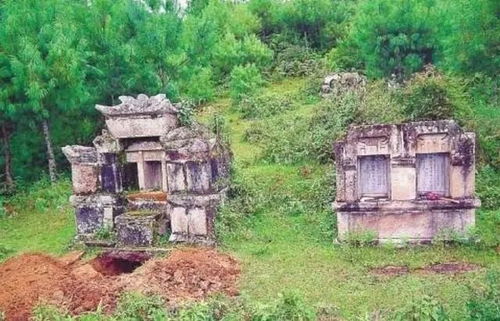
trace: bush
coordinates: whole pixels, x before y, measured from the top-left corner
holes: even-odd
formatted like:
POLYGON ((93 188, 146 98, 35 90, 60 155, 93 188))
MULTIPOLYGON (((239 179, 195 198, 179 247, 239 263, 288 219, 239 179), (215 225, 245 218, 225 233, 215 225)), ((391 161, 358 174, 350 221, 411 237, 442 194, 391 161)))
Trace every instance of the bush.
POLYGON ((398 321, 451 321, 441 304, 430 296, 424 296, 413 302, 411 302, 400 310, 396 312, 394 316, 391 320, 398 321))
POLYGON ((274 73, 281 77, 289 76, 290 77, 306 76, 320 73, 323 66, 320 55, 312 50, 302 46, 279 43, 275 46, 274 50, 277 52, 273 68, 274 73))
POLYGON ((381 81, 375 81, 368 83, 366 92, 360 101, 360 105, 357 111, 356 123, 361 124, 397 123, 404 122, 406 118, 399 102, 397 92, 389 90, 385 81, 379 80, 381 81))
POLYGON ((300 163, 306 160, 311 160, 325 163, 330 161, 332 154, 332 143, 343 136, 348 125, 354 122, 361 98, 357 94, 332 97, 322 100, 319 104, 312 106, 314 110, 309 117, 296 114, 284 114, 257 124, 246 133, 246 140, 259 141, 263 148, 263 158, 270 162, 286 164, 300 163))
POLYGON ((258 307, 251 318, 252 321, 311 321, 316 320, 316 314, 314 310, 304 302, 302 298, 296 293, 287 293, 279 296, 279 300, 276 304, 258 307))
POLYGON ((26 208, 40 212, 45 212, 49 210, 61 209, 69 206, 68 199, 71 194, 71 183, 69 179, 65 177, 59 179, 56 183, 52 184, 47 177, 43 177, 43 178, 11 197, 9 202, 14 209, 21 207, 26 208))
POLYGON ((237 66, 233 69, 231 73, 229 85, 230 91, 230 95, 234 103, 238 103, 245 97, 251 96, 255 94, 263 84, 264 82, 261 75, 259 69, 253 64, 243 66, 237 66))
POLYGON ((500 182, 500 171, 496 170, 492 167, 487 165, 481 168, 478 172, 476 185, 477 187, 476 193, 481 200, 481 208, 483 209, 498 210, 500 207, 500 185, 497 183, 500 182))
POLYGON ((271 116, 290 110, 294 107, 295 96, 291 95, 266 94, 253 97, 245 97, 238 106, 239 111, 241 112, 244 118, 265 118, 271 116))
POLYGON ((464 125, 470 129, 474 127, 472 112, 470 105, 469 97, 465 94, 466 90, 460 80, 444 76, 431 66, 427 66, 423 72, 415 74, 402 91, 401 94, 401 100, 404 107, 404 111, 409 120, 415 121, 422 120, 456 119, 462 125, 464 125))

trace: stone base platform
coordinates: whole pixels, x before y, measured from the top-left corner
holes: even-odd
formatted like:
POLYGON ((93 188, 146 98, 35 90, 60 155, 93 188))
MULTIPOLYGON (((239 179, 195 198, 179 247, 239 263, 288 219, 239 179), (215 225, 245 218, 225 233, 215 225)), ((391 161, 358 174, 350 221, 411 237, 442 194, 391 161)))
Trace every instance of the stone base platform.
POLYGON ((380 200, 360 201, 352 203, 334 202, 334 209, 337 213, 338 231, 338 241, 345 241, 351 235, 366 233, 373 233, 376 241, 380 243, 389 242, 399 243, 403 242, 418 243, 424 243, 429 242, 438 237, 446 239, 454 235, 464 237, 475 223, 475 208, 480 205, 479 199, 470 198, 457 201, 438 200, 392 201, 380 200))
POLYGON ((167 233, 167 219, 163 213, 147 211, 132 211, 121 215, 116 218, 117 244, 119 246, 136 247, 148 247, 153 246, 160 236, 167 233))

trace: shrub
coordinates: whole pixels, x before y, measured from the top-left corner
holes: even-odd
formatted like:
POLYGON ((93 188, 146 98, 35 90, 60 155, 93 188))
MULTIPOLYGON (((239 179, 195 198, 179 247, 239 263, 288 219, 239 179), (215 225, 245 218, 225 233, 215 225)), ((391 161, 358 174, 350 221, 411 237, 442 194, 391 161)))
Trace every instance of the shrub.
POLYGON ((312 50, 302 46, 280 43, 275 46, 274 50, 277 51, 276 57, 273 68, 273 72, 282 77, 287 76, 306 76, 319 73, 323 66, 322 63, 321 56, 312 50))
POLYGON ((71 194, 71 183, 69 179, 65 177, 59 179, 56 183, 52 184, 47 177, 44 177, 24 190, 16 194, 9 200, 13 208, 22 207, 27 208, 41 212, 45 212, 48 210, 61 209, 69 206, 68 199, 71 194))
POLYGON ((293 108, 295 97, 291 95, 266 94, 253 97, 245 97, 238 106, 238 108, 242 114, 244 118, 264 118, 275 115, 293 108))
POLYGON ((230 91, 230 95, 234 102, 236 103, 240 102, 243 98, 247 96, 251 96, 257 92, 264 82, 260 73, 258 69, 254 64, 243 66, 237 66, 233 69, 231 73, 229 85, 230 91))
POLYGON ((477 180, 477 188, 476 192, 481 200, 481 205, 482 209, 487 209, 496 210, 500 208, 500 186, 498 183, 500 180, 500 172, 492 167, 487 165, 483 167, 478 171, 477 180))
POLYGON ((316 313, 310 306, 306 304, 300 296, 296 293, 288 293, 279 295, 279 300, 275 305, 259 306, 253 314, 251 321, 311 321, 316 320, 316 313))
POLYGON ((189 100, 183 100, 179 109, 179 120, 181 125, 184 126, 191 126, 193 122, 194 118, 194 114, 195 104, 193 101, 189 100))
POLYGON ((417 300, 410 303, 395 313, 394 317, 390 320, 399 321, 451 321, 441 304, 430 296, 424 296, 417 300))
MULTIPOLYGON (((352 123, 355 119, 361 98, 357 95, 346 94, 348 95, 331 97, 323 100, 315 106, 311 116, 303 116, 295 114, 285 114, 279 117, 268 120, 256 127, 262 126, 260 141, 263 148, 263 158, 271 162, 289 164, 302 162, 306 160, 312 160, 325 163, 330 161, 332 154, 332 143, 343 136, 348 125, 352 123)), ((247 131, 247 139, 252 138, 247 131)), ((251 129, 255 132, 258 129, 251 129)))
POLYGON ((415 74, 402 91, 401 98, 406 116, 411 120, 425 120, 452 119, 457 120, 460 124, 470 128, 474 127, 472 112, 468 98, 464 93, 465 89, 460 80, 444 76, 438 72, 431 66, 427 66, 423 72, 415 74))
POLYGON ((357 111, 358 113, 356 117, 356 123, 363 124, 397 123, 404 122, 406 118, 400 104, 396 93, 388 89, 387 84, 381 80, 379 81, 375 81, 368 83, 366 92, 360 101, 360 105, 357 111))

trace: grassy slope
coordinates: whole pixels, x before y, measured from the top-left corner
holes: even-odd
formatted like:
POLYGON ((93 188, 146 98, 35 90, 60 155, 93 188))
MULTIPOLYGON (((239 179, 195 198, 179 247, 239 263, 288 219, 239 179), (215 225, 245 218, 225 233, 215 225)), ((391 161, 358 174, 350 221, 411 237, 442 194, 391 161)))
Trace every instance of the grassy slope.
POLYGON ((10 203, 9 210, 10 214, 5 218, 0 218, 0 262, 2 258, 2 252, 6 252, 10 255, 17 253, 24 252, 41 251, 56 254, 60 254, 66 251, 74 235, 75 228, 73 211, 68 201, 70 193, 70 183, 66 178, 51 187, 49 182, 42 181, 25 194, 17 195, 10 203))
MULTIPOLYGON (((487 268, 499 268, 498 257, 494 250, 479 250, 468 247, 445 247, 441 246, 398 249, 393 247, 359 248, 333 245, 331 237, 325 237, 315 216, 320 214, 307 211, 301 215, 284 216, 269 208, 258 213, 252 219, 251 228, 237 237, 225 238, 223 246, 243 261, 244 273, 242 284, 242 294, 253 299, 267 301, 283 291, 300 291, 310 304, 338 308, 338 316, 351 320, 377 310, 383 311, 401 306, 423 294, 430 294, 443 301, 455 320, 460 320, 465 313, 465 303, 471 294, 469 286, 478 287, 483 283, 485 270, 459 275, 425 275, 417 273, 399 277, 375 277, 369 273, 369 268, 390 265, 407 265, 411 268, 418 268, 434 263, 459 260, 476 263, 487 268)), ((232 148, 238 168, 243 174, 256 177, 270 193, 288 193, 299 195, 310 179, 300 174, 303 166, 310 166, 314 175, 325 175, 332 170, 329 166, 320 166, 312 164, 303 164, 299 166, 266 164, 254 160, 259 153, 258 147, 250 145, 243 140, 244 132, 254 121, 243 119, 231 109, 229 100, 223 100, 205 108, 202 118, 216 111, 223 113, 230 122, 232 148)), ((282 83, 271 85, 267 90, 280 93, 300 90, 302 80, 288 80, 282 83)), ((306 117, 310 114, 311 108, 307 105, 291 112, 306 117)))
MULTIPOLYGON (((332 234, 324 233, 332 227, 324 227, 326 213, 316 213, 306 208, 298 213, 282 214, 273 207, 263 209, 250 218, 246 228, 235 235, 224 238, 222 246, 243 261, 242 295, 252 300, 265 301, 284 291, 299 291, 310 304, 333 307, 340 317, 351 321, 374 311, 392 309, 403 305, 413 298, 424 293, 434 295, 447 306, 454 320, 460 320, 465 310, 465 303, 471 294, 468 286, 481 287, 486 269, 499 268, 498 257, 494 250, 480 250, 470 247, 425 247, 398 249, 392 247, 358 248, 332 245, 332 234), (417 268, 433 263, 460 260, 476 263, 485 266, 484 270, 455 276, 414 274, 392 278, 375 277, 367 273, 371 267, 402 264, 417 268)), ((71 209, 67 201, 70 187, 67 180, 53 187, 40 186, 28 195, 21 196, 14 202, 18 205, 12 218, 0 218, 0 246, 11 250, 11 254, 27 251, 43 251, 57 254, 65 251, 74 234, 74 221, 71 209)), ((231 110, 229 99, 223 98, 205 107, 201 116, 202 121, 215 112, 224 114, 229 121, 232 147, 241 174, 254 177, 268 193, 287 195, 291 202, 314 189, 315 178, 326 175, 333 170, 330 166, 310 164, 303 164, 299 166, 267 164, 257 161, 260 149, 243 141, 244 131, 252 126, 253 121, 243 120, 238 113, 231 110), (309 175, 302 174, 304 166, 308 167, 309 175)), ((271 85, 267 90, 280 93, 299 91, 302 84, 302 80, 288 80, 281 83, 271 85)), ((310 106, 305 105, 289 113, 307 118, 311 112, 310 106)))

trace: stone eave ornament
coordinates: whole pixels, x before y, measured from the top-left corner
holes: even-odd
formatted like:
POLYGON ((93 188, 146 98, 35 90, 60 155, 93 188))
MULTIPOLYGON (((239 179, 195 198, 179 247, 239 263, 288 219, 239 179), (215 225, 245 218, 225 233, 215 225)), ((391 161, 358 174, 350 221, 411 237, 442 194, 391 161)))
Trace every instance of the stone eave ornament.
POLYGON ((178 114, 178 109, 166 97, 164 94, 149 97, 143 94, 140 94, 135 98, 131 96, 120 96, 119 99, 121 104, 113 106, 96 105, 96 109, 102 113, 105 117, 119 117, 139 115, 158 115, 170 113, 171 114, 178 114))

